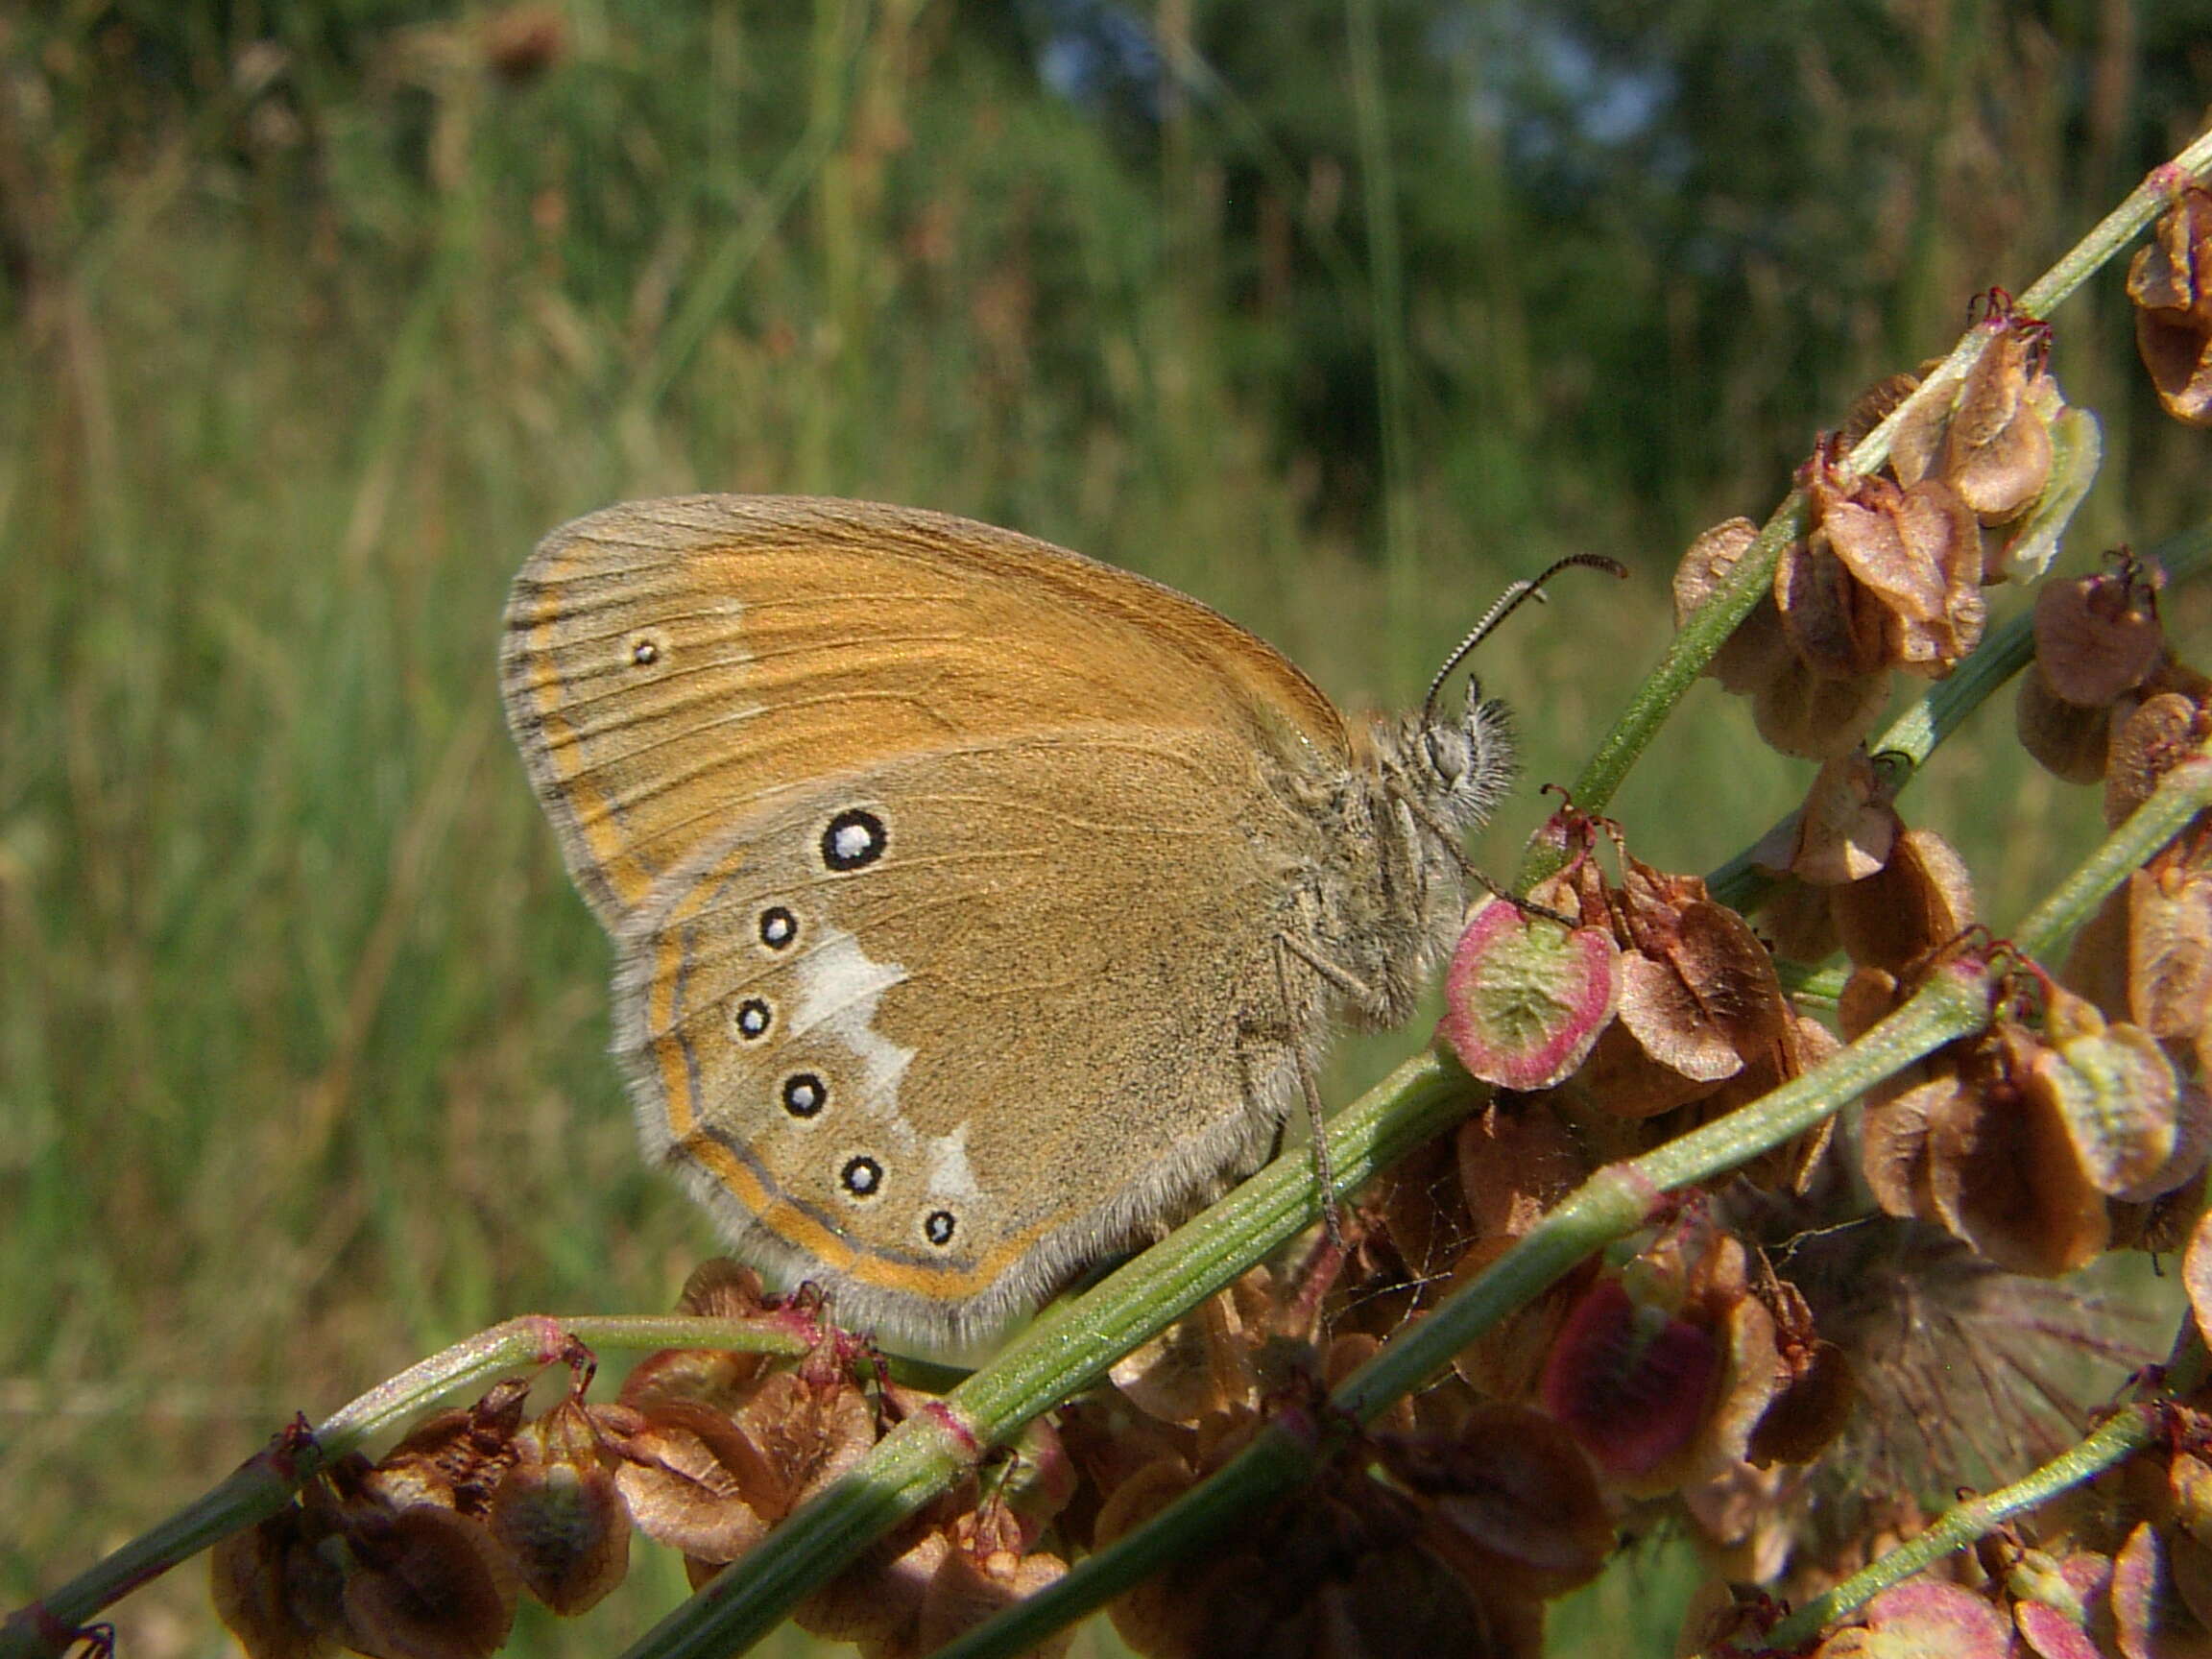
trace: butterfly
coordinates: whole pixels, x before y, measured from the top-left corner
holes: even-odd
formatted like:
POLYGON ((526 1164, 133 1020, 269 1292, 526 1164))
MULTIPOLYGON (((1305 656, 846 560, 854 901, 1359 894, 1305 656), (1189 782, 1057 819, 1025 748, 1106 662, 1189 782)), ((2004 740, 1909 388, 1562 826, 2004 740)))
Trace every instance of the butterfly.
POLYGON ((956 1356, 989 1342, 1087 1265, 1176 1221, 1264 1158, 1336 1015, 1373 1025, 1403 1023, 1463 915, 1462 830, 1486 819, 1513 772, 1505 711, 1470 683, 1463 709, 1352 724, 1284 655, 1195 600, 1142 577, 1017 534, 941 514, 847 500, 697 494, 613 506, 548 535, 514 581, 501 675, 508 719, 571 876, 615 944, 614 1039, 648 1157, 679 1174, 739 1255, 786 1286, 811 1283, 843 1323, 907 1350, 956 1356))

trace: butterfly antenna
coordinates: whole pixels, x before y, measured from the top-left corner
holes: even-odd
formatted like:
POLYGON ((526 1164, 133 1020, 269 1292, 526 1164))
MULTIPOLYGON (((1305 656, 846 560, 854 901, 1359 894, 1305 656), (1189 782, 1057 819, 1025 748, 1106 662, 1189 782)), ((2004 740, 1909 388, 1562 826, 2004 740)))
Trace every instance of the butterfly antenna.
POLYGON ((1449 676, 1484 638, 1522 604, 1531 599, 1541 602, 1546 597, 1541 590, 1545 583, 1567 568, 1580 566, 1605 570, 1623 579, 1630 575, 1626 565, 1606 556, 1587 553, 1568 556, 1555 562, 1534 578, 1511 582, 1491 608, 1452 651, 1431 681, 1424 702, 1423 724, 1434 723, 1438 696, 1449 676))

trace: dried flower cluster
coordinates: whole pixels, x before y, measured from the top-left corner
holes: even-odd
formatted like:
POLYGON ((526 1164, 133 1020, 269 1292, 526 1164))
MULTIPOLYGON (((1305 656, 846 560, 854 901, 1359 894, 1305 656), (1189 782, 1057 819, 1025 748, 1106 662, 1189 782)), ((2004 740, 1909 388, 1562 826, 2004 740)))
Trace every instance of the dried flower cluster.
MULTIPOLYGON (((1892 1654, 1942 1654, 1948 1659, 2179 1659, 2212 1650, 2212 1420, 2201 1396, 2160 1407, 2165 1432, 2158 1443, 1985 1539, 1979 1548, 1884 1593, 1813 1647, 1814 1659, 1870 1659, 1892 1654)), ((1730 1615, 1724 1610, 1699 1633, 1727 1654, 1730 1615)))
MULTIPOLYGON (((1440 1037, 1499 1095, 1454 1149, 1459 1214, 1413 1215, 1401 1184, 1372 1216, 1414 1281, 1449 1286, 1476 1274, 1588 1175, 1768 1093, 1880 1023, 1932 977, 1964 965, 2004 989, 1988 1027, 1891 1076, 1835 1127, 1757 1160, 1725 1188, 1679 1196, 1624 1263, 1586 1266, 1461 1357, 1457 1375, 1493 1401, 1533 1407, 1575 1437, 1617 1513, 1661 1506, 1685 1519, 1728 1578, 1804 1593, 1924 1525, 1921 1503, 1968 1477, 2011 1476, 2080 1430, 2061 1395, 2005 1382, 2043 1373, 2036 1348, 2125 1353, 2087 1300, 2046 1284, 2119 1248, 2176 1251, 2200 1223, 2212 1141, 2212 824, 2196 824, 2131 876, 2054 974, 1979 929, 1971 872, 1939 833, 1905 823, 1894 799, 1903 772, 1861 744, 1887 699, 1889 671, 1945 676, 1980 642, 1989 585, 2038 577, 2096 460, 2094 421, 2064 405, 2045 367, 2049 330, 1993 296, 1984 353, 1949 397, 1907 410, 1883 474, 1850 474, 1841 440, 1823 444, 1805 471, 1806 531, 1779 555, 1771 589, 1711 664, 1777 749, 1821 760, 1801 806, 1751 854, 1766 893, 1751 920, 1617 848, 1618 879, 1605 874, 1599 827, 1562 811, 1548 832, 1564 868, 1521 909, 1496 901, 1478 912, 1453 961, 1440 1037), (1848 968, 1830 1031, 1785 993, 1775 959, 1814 965, 1840 951, 1848 968)), ((2117 827, 2212 735, 2212 685, 2170 650, 2158 611, 2163 573, 2122 549, 2088 576, 2044 582, 2033 605, 2036 659, 2020 690, 2019 732, 2028 750, 2063 779, 2104 785, 2107 821, 2117 827)), ((1987 1598, 1939 1585, 1888 1599, 1822 1652, 1976 1651, 1984 1627, 2038 1654, 2212 1652, 2206 1646, 2044 1646, 1987 1598)), ((1701 536, 1675 577, 1682 618, 1726 583, 1757 534, 1738 520, 1701 536)), ((2139 266, 2170 285, 2203 253, 2204 205, 2185 199, 2139 266)), ((1760 1623, 1756 1607, 1732 1604, 1699 1639, 1720 1641, 1760 1623)), ((1856 419, 1863 428, 1900 406, 1913 381, 1872 394, 1856 419)), ((2151 1532, 2112 1541, 2144 1583, 2151 1532)), ((1433 1212, 1444 1173, 1431 1163, 1409 1177, 1433 1212)), ((2105 1619, 2123 1631, 2152 1616, 2139 1605, 2105 1619)), ((1417 1317, 1426 1288, 1393 1307, 1417 1317)))
POLYGON ((2181 190, 2176 205, 2158 223, 2152 243, 2135 253, 2128 276, 2128 291, 2135 305, 2138 349, 2165 408, 2175 418, 2199 425, 2212 424, 2212 191, 2192 180, 2181 190))
MULTIPOLYGON (((1991 294, 1984 349, 1947 397, 1922 397, 1906 409, 1883 471, 1859 476, 1842 460, 1850 442, 1905 403, 1919 385, 1915 376, 1896 376, 1867 393, 1843 434, 1821 445, 1804 470, 1805 530, 1780 555, 1769 590, 1706 668, 1729 690, 1751 698, 1761 736, 1783 753, 1823 760, 1849 753, 1870 730, 1887 701, 1890 669, 1931 678, 1945 676, 1979 643, 1986 622, 1985 585, 2040 576, 2094 471, 2100 445, 2094 418, 2066 404, 2047 367, 2049 325, 2016 311, 2003 294, 1991 294)), ((1677 624, 1685 620, 1725 582, 1757 534, 1748 520, 1735 518, 1707 531, 1688 551, 1673 579, 1677 624)))
MULTIPOLYGON (((216 1547, 212 1568, 216 1609, 254 1659, 312 1659, 343 1647, 377 1659, 480 1659, 505 1645, 522 1594, 564 1616, 585 1612, 625 1577, 632 1530, 681 1551, 695 1584, 752 1549, 787 1514, 852 1466, 919 1400, 889 1383, 863 1389, 866 1354, 850 1339, 763 1297, 756 1276, 724 1261, 694 1273, 680 1310, 806 1331, 819 1341, 797 1364, 724 1350, 665 1350, 640 1362, 612 1405, 587 1404, 581 1383, 535 1419, 524 1419, 528 1380, 498 1383, 472 1408, 436 1413, 373 1464, 357 1454, 340 1460, 282 1512, 216 1547)), ((1049 1429, 1038 1428, 1020 1449, 1018 1474, 1001 1469, 987 1499, 976 1485, 929 1506, 878 1551, 814 1595, 799 1616, 816 1633, 855 1642, 871 1657, 924 1653, 1064 1570, 1036 1545, 1044 1527, 1072 1490, 1049 1429)))

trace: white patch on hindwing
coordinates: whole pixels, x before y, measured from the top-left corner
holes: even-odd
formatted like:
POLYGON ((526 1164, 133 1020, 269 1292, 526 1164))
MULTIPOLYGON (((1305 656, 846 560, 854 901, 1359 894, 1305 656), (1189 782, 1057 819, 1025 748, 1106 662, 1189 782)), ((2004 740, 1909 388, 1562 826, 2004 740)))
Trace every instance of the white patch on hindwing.
POLYGON ((889 1174, 894 1179, 923 1167, 924 1190, 931 1197, 974 1200, 983 1194, 966 1151, 969 1126, 965 1118, 948 1134, 931 1137, 918 1132, 900 1108, 899 1091, 917 1050, 893 1042, 875 1025, 883 994, 908 977, 902 965, 870 959, 854 935, 823 926, 811 950, 793 966, 796 996, 787 1029, 791 1038, 821 1030, 833 1038, 857 1060, 860 1074, 853 1094, 864 1115, 882 1123, 898 1158, 889 1174))
POLYGON ((794 1038, 821 1029, 837 1039, 860 1062, 859 1099, 869 1115, 901 1121, 897 1101, 900 1083, 916 1051, 893 1043, 874 1026, 882 994, 907 977, 901 964, 877 962, 868 957, 854 935, 825 926, 810 950, 792 966, 797 995, 788 1028, 794 1038))

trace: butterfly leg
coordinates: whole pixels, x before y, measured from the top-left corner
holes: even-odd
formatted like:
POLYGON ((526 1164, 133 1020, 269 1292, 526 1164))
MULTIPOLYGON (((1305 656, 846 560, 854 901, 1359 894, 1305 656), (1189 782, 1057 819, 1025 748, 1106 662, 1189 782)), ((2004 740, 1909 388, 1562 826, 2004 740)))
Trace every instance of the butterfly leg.
POLYGON ((1525 916, 1540 917, 1572 928, 1579 925, 1575 919, 1518 896, 1478 867, 1466 854, 1458 832, 1409 793, 1397 792, 1394 799, 1436 840, 1457 866, 1463 878, 1495 898, 1513 906, 1525 916))
MULTIPOLYGON (((1310 1139, 1320 1208, 1328 1244, 1339 1256, 1345 1248, 1345 1236, 1327 1141, 1324 1104, 1310 1052, 1305 1045, 1292 1042, 1292 1057, 1310 1118, 1310 1139)), ((1349 975, 1327 964, 1287 933, 1275 934, 1275 970, 1286 1028, 1296 1030, 1296 1023, 1288 1017, 1294 1005, 1290 992, 1289 958, 1294 954, 1326 979, 1356 998, 1371 999, 1372 994, 1349 975)))

